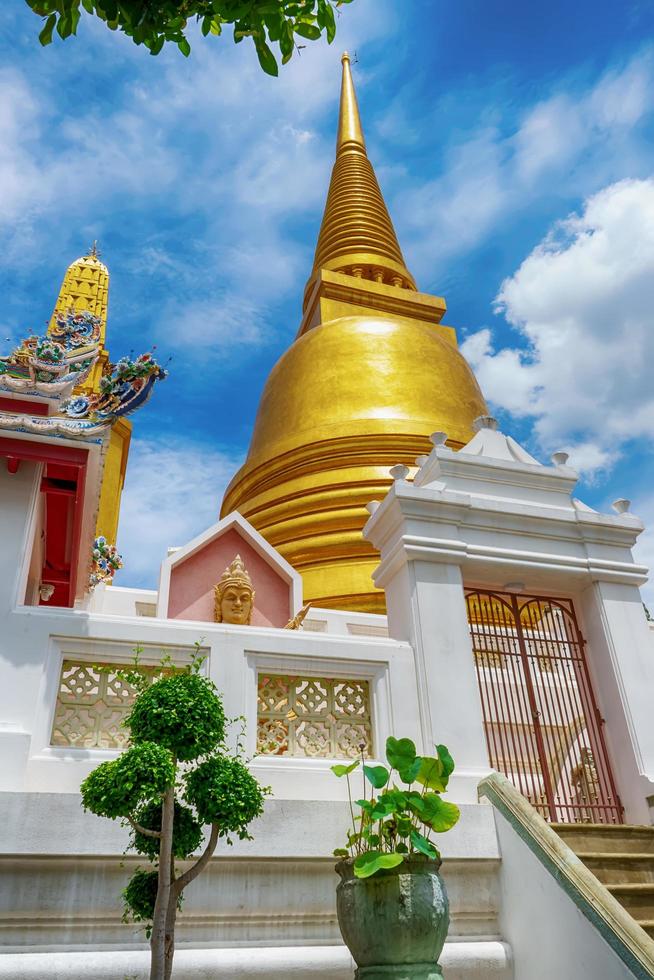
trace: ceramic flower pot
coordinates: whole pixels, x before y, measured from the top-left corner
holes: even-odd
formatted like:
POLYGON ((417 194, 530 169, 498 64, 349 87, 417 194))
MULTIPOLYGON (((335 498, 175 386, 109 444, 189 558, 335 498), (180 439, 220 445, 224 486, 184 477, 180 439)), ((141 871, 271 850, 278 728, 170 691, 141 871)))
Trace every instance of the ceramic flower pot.
POLYGON ((380 871, 368 878, 355 878, 352 858, 339 862, 336 867, 341 880, 337 888, 337 910, 340 932, 358 967, 355 976, 358 980, 442 980, 442 972, 437 962, 447 935, 449 923, 449 904, 445 886, 439 874, 440 862, 419 856, 412 855, 396 868, 380 871))

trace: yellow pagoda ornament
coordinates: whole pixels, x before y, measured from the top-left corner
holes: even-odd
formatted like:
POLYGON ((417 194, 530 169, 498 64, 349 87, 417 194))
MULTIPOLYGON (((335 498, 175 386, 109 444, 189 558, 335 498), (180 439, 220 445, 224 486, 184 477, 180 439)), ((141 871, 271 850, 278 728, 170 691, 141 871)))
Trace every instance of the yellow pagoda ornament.
MULTIPOLYGON (((48 327, 48 335, 55 336, 58 330, 58 320, 71 314, 87 312, 98 318, 100 352, 87 378, 75 389, 75 393, 96 394, 100 391, 100 382, 109 362, 109 354, 106 348, 106 337, 108 306, 109 270, 100 259, 97 243, 94 241, 87 254, 73 261, 66 270, 48 327)), ((121 498, 125 477, 132 430, 131 422, 125 418, 119 418, 112 425, 104 457, 103 478, 96 525, 96 533, 113 542, 117 535, 121 498)))
POLYGON ((336 156, 313 265, 304 295, 303 316, 296 339, 273 368, 263 390, 247 459, 226 490, 221 514, 237 510, 302 574, 306 599, 316 606, 383 613, 385 593, 375 588, 371 576, 380 558, 360 533, 369 515, 365 504, 383 495, 391 484, 389 469, 398 463, 413 467, 415 458, 432 450, 429 435, 437 430, 447 433, 447 444, 456 450, 472 437, 472 421, 488 411, 470 367, 458 351, 455 330, 440 323, 447 308, 443 298, 419 292, 407 267, 366 149, 348 55, 344 53, 336 156))

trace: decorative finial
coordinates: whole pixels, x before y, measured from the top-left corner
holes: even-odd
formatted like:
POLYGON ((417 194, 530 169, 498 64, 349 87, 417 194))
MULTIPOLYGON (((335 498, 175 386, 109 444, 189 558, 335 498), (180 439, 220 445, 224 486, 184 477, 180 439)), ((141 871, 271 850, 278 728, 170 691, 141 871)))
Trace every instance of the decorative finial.
POLYGON ((339 121, 337 141, 337 154, 346 150, 350 151, 354 150, 365 153, 365 143, 351 71, 351 63, 349 54, 345 51, 341 58, 343 69, 341 91, 339 121))
POLYGON ((431 442, 433 446, 437 448, 443 446, 445 446, 447 438, 447 433, 443 431, 436 431, 429 436, 431 442))
POLYGON ((551 455, 551 462, 556 466, 565 466, 569 458, 569 454, 564 451, 558 451, 551 455))
POLYGON ((390 474, 394 481, 398 481, 406 479, 410 472, 409 467, 404 464, 397 464, 390 469, 390 474))
POLYGON ((473 431, 478 432, 484 429, 494 431, 498 431, 498 420, 491 416, 480 416, 473 421, 472 426, 473 431))
POLYGON ((94 240, 87 254, 88 257, 99 258, 101 254, 98 248, 98 244, 97 240, 94 240))
POLYGON ((614 510, 619 514, 624 514, 628 512, 631 505, 631 500, 624 498, 620 498, 615 501, 611 505, 614 510))

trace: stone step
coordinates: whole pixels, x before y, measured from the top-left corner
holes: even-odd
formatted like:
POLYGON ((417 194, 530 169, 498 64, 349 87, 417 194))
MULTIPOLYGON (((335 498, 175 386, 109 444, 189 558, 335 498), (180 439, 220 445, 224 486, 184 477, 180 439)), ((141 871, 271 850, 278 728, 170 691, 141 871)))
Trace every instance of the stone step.
POLYGON ((654 854, 654 827, 648 826, 591 824, 574 824, 556 823, 551 826, 575 853, 582 851, 590 852, 654 854))
POLYGON ((654 854, 648 853, 615 853, 578 851, 577 855, 590 871, 604 884, 654 883, 654 854))
POLYGON ((632 916, 637 922, 654 920, 654 884, 648 883, 635 883, 625 884, 621 883, 607 886, 608 890, 632 916))
MULTIPOLYGON (((352 980, 355 966, 345 946, 325 946, 177 949, 174 964, 174 980, 304 980, 352 980)), ((5 980, 88 980, 117 980, 126 976, 131 980, 146 980, 149 975, 149 954, 147 950, 95 950, 87 952, 15 953, 0 954, 0 979, 5 980)), ((503 942, 483 941, 446 943, 440 960, 445 980, 513 980, 510 950, 503 942)))

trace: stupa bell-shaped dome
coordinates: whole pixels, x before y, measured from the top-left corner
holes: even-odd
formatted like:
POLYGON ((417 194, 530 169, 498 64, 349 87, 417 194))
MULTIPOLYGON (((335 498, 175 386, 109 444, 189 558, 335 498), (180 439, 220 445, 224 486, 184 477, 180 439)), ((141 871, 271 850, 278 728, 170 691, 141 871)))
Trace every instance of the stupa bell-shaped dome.
POLYGON ((226 492, 222 513, 238 509, 303 576, 305 598, 320 606, 383 612, 385 595, 374 587, 371 576, 380 559, 360 533, 369 515, 364 505, 384 495, 391 482, 388 469, 399 462, 412 466, 416 457, 430 451, 429 434, 437 430, 448 432, 448 444, 457 449, 472 437, 472 421, 488 410, 470 367, 457 349, 454 330, 440 323, 446 307, 443 299, 418 292, 404 259, 365 147, 349 62, 345 54, 336 158, 311 275, 305 291, 304 314, 297 338, 273 368, 263 390, 248 456, 226 492))

